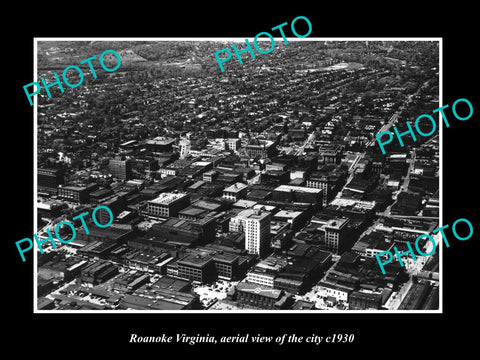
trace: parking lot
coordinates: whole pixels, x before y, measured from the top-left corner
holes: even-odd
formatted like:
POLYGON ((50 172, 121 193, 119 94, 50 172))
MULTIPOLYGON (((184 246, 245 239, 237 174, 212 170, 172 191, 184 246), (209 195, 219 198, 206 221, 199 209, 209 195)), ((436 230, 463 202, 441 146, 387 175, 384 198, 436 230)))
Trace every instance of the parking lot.
POLYGON ((311 302, 315 303, 315 307, 318 309, 323 310, 346 310, 346 306, 344 304, 338 303, 333 306, 333 307, 328 304, 324 301, 324 298, 319 295, 315 289, 312 289, 311 291, 303 295, 296 295, 294 298, 297 300, 302 300, 311 302))

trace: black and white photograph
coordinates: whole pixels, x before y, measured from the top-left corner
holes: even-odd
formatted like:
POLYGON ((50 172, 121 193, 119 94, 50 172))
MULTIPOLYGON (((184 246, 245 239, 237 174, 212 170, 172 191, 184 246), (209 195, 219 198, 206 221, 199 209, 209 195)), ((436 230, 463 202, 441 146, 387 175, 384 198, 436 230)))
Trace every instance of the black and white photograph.
POLYGON ((194 358, 257 357, 333 358, 402 355, 417 358, 445 353, 458 348, 465 357, 475 347, 477 333, 467 325, 474 320, 479 227, 476 162, 479 106, 476 84, 476 13, 472 5, 459 2, 446 6, 405 2, 382 4, 340 2, 271 4, 221 3, 173 4, 139 3, 77 4, 30 4, 7 14, 13 21, 4 21, 4 78, 3 175, 4 281, 4 313, 6 353, 31 355, 39 359, 55 356, 160 358, 169 356, 194 358))

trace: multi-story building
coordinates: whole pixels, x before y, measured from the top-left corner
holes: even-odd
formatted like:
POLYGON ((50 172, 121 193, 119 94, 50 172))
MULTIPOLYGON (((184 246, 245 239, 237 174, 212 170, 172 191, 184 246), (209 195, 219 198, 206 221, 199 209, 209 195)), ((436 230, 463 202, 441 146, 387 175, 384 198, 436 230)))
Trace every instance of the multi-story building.
POLYGON ((88 225, 89 232, 87 233, 83 227, 77 229, 76 236, 71 244, 86 245, 97 241, 100 242, 112 242, 118 244, 124 243, 133 236, 133 230, 126 228, 111 227, 105 228, 99 228, 95 226, 88 225))
POLYGON ((236 287, 237 297, 238 302, 242 304, 259 308, 268 309, 274 309, 280 306, 280 301, 285 294, 283 290, 279 290, 254 284, 244 282, 240 282, 236 287))
POLYGON ((319 162, 323 163, 332 164, 338 164, 340 163, 343 152, 343 150, 342 146, 334 144, 324 146, 319 149, 319 162))
POLYGON ((348 303, 349 301, 349 309, 352 310, 370 310, 368 309, 378 310, 382 307, 382 294, 377 292, 353 291, 349 296, 348 303))
POLYGON ((229 232, 244 232, 245 224, 246 219, 255 211, 251 209, 247 209, 240 212, 235 216, 231 217, 229 221, 229 232))
POLYGON ((151 172, 156 171, 159 169, 159 165, 158 160, 152 157, 142 156, 140 157, 136 157, 134 161, 134 166, 136 170, 143 173, 147 173, 151 172))
POLYGON ((203 181, 206 182, 210 183, 217 178, 219 174, 218 172, 214 170, 211 170, 204 173, 203 174, 203 181))
POLYGON ((171 244, 176 244, 186 246, 210 243, 215 237, 216 222, 215 218, 207 217, 194 221, 181 219, 174 217, 170 217, 170 218, 161 223, 153 225, 147 234, 149 236, 159 239, 166 239, 171 244))
POLYGON ((350 293, 354 291, 355 286, 350 285, 346 285, 330 281, 325 281, 321 280, 317 285, 317 292, 320 296, 325 298, 329 297, 333 297, 337 301, 348 302, 348 298, 350 293))
POLYGON ((191 148, 191 144, 190 140, 186 139, 182 139, 179 143, 180 149, 180 159, 185 159, 188 155, 190 152, 191 148))
POLYGON ((122 180, 128 180, 132 178, 132 164, 133 164, 132 160, 119 156, 109 161, 109 170, 113 177, 122 180))
POLYGON ((215 265, 213 259, 210 255, 203 256, 200 254, 191 254, 186 256, 177 262, 178 268, 178 277, 195 281, 203 283, 215 280, 216 274, 215 265))
POLYGON ((59 186, 57 189, 57 196, 63 199, 79 203, 86 203, 89 198, 89 194, 99 188, 97 184, 93 184, 86 186, 59 186))
POLYGON ((247 273, 247 277, 246 279, 248 283, 254 283, 263 286, 274 287, 274 280, 278 273, 284 269, 287 265, 287 259, 280 256, 271 255, 257 264, 247 273))
POLYGON ((270 212, 262 212, 259 210, 248 217, 245 222, 245 247, 249 254, 253 254, 257 255, 262 256, 269 247, 271 214, 270 212))
POLYGON ((274 200, 278 201, 287 202, 297 202, 317 204, 323 204, 323 190, 314 188, 297 186, 285 185, 281 185, 274 189, 272 196, 274 200))
POLYGON ((283 210, 279 210, 273 217, 273 219, 284 222, 290 224, 290 228, 295 232, 300 230, 306 223, 308 219, 306 211, 297 211, 283 210))
POLYGON ((103 261, 98 261, 81 269, 81 281, 91 287, 99 284, 104 282, 108 280, 119 273, 117 266, 109 262, 103 261))
POLYGON ((132 292, 139 288, 143 285, 149 282, 150 278, 149 274, 145 274, 137 273, 133 274, 126 272, 117 277, 113 282, 113 289, 124 292, 132 292))
POLYGON ((171 152, 173 148, 173 144, 174 144, 176 140, 172 138, 164 137, 157 137, 155 138, 147 141, 145 145, 146 145, 147 150, 151 151, 155 153, 167 153, 171 152))
POLYGON ((378 254, 388 251, 394 252, 392 248, 393 248, 394 244, 393 238, 389 233, 377 231, 373 231, 356 241, 351 250, 354 253, 364 256, 374 258, 378 254))
POLYGON ((238 138, 230 138, 225 141, 227 150, 236 151, 240 148, 241 144, 241 140, 238 138))
POLYGON ((244 263, 246 260, 235 254, 221 253, 216 253, 213 257, 213 259, 217 274, 218 278, 228 280, 237 280, 245 275, 246 265, 244 263))
POLYGON ((347 218, 339 218, 331 220, 324 226, 325 234, 325 244, 328 249, 333 252, 340 253, 346 250, 344 242, 346 234, 347 227, 346 226, 350 220, 347 218))
POLYGON ((163 176, 175 176, 178 174, 179 170, 178 168, 175 168, 167 166, 168 167, 163 167, 158 170, 158 174, 159 173, 163 176))
POLYGON ((224 199, 236 202, 240 199, 245 197, 247 193, 248 189, 248 185, 238 182, 228 187, 223 190, 223 197, 224 199))
POLYGON ((269 243, 270 235, 271 213, 257 209, 247 209, 240 212, 229 220, 229 232, 245 232, 245 244, 246 248, 250 254, 254 254, 261 255, 259 254, 269 247, 269 243), (249 218, 253 221, 248 222, 249 218))
POLYGON ((333 199, 340 188, 339 183, 341 180, 340 176, 315 173, 314 172, 306 182, 306 186, 310 188, 315 188, 323 190, 323 206, 325 207, 329 201, 333 199))
POLYGON ((161 217, 165 218, 177 216, 179 211, 185 208, 190 205, 190 196, 185 193, 162 193, 156 198, 152 200, 147 202, 147 214, 154 217, 161 217))
POLYGON ((181 219, 195 221, 199 220, 206 217, 210 212, 208 210, 199 208, 193 206, 189 206, 184 209, 180 210, 178 213, 178 218, 181 219))
POLYGON ((49 169, 39 168, 37 171, 37 181, 38 191, 53 194, 57 194, 57 186, 64 184, 64 173, 63 169, 49 169))
POLYGON ((253 270, 247 273, 247 277, 246 279, 248 283, 253 283, 258 284, 264 286, 272 287, 272 289, 274 285, 275 273, 253 270))
POLYGON ((252 158, 257 156, 266 157, 270 157, 274 155, 276 149, 275 144, 273 141, 267 140, 261 140, 257 139, 255 140, 250 142, 246 147, 246 151, 248 155, 252 158))
MULTIPOLYGON (((124 197, 120 196, 116 196, 102 203, 101 205, 107 206, 112 212, 114 218, 120 214, 126 207, 126 201, 124 197)), ((108 211, 103 208, 99 208, 96 212, 95 216, 97 220, 100 224, 105 224, 109 223, 110 219, 110 215, 108 211)))

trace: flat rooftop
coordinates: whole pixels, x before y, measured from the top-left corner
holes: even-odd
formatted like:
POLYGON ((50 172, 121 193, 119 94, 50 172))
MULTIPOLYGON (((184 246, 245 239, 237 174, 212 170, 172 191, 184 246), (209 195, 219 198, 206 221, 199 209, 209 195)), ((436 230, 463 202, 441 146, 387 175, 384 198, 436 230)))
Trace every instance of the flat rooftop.
POLYGON ((351 199, 343 198, 337 198, 332 201, 331 201, 329 205, 332 206, 346 207, 350 207, 358 209, 369 210, 373 209, 375 206, 375 201, 364 201, 351 199))
POLYGON ((233 206, 243 208, 251 208, 257 204, 257 202, 255 201, 241 199, 234 203, 233 206))
POLYGON ((248 283, 244 282, 240 282, 237 286, 237 291, 238 291, 257 294, 268 297, 277 300, 279 300, 284 292, 281 290, 274 289, 256 284, 248 283))
POLYGON ((253 206, 253 209, 258 210, 270 211, 271 212, 275 210, 276 208, 276 206, 270 205, 258 204, 253 206))
POLYGON ((335 218, 337 219, 333 219, 329 220, 325 226, 326 227, 336 229, 340 229, 342 228, 348 223, 349 219, 345 218, 335 218))
POLYGON ((284 218, 293 219, 301 215, 303 213, 300 211, 293 211, 285 210, 281 210, 275 214, 274 217, 279 218, 284 218))
POLYGON ((222 203, 218 202, 211 201, 210 199, 201 199, 203 200, 199 200, 193 203, 192 206, 203 209, 211 211, 213 211, 217 210, 222 207, 222 203))
POLYGON ((77 186, 71 185, 67 185, 65 186, 59 186, 59 189, 64 189, 77 191, 81 191, 86 189, 86 187, 84 186, 77 186))
POLYGON ((177 291, 181 291, 190 285, 190 282, 188 281, 183 280, 167 276, 162 276, 158 281, 153 284, 155 286, 163 289, 177 291))
POLYGON ((323 191, 322 189, 311 188, 298 186, 286 185, 281 185, 274 189, 274 191, 289 192, 293 191, 302 192, 314 193, 317 194, 323 191))
POLYGON ((158 196, 158 197, 154 199, 149 201, 149 203, 151 203, 161 205, 169 205, 174 202, 178 200, 187 196, 189 196, 185 193, 163 193, 158 196))
POLYGON ((190 206, 186 208, 180 211, 179 210, 179 215, 190 216, 199 216, 203 214, 207 214, 209 210, 190 206))
POLYGON ((230 192, 234 193, 239 192, 249 187, 248 186, 248 185, 238 182, 224 189, 224 192, 230 192))
POLYGON ((235 260, 239 259, 239 257, 237 254, 223 253, 215 253, 217 254, 213 255, 213 258, 215 261, 224 263, 231 264, 235 262, 235 260))
POLYGON ((254 210, 254 213, 251 213, 248 217, 247 219, 251 219, 262 220, 271 215, 271 213, 269 212, 263 211, 261 212, 257 210, 254 210))
POLYGON ((252 209, 246 209, 238 211, 238 209, 237 208, 238 213, 233 217, 246 219, 250 217, 251 215, 260 213, 261 211, 262 210, 252 209))
POLYGON ((212 164, 212 162, 210 161, 197 161, 193 163, 190 165, 195 166, 204 167, 212 164))
POLYGON ((188 255, 177 262, 179 265, 183 265, 197 267, 202 267, 212 260, 212 256, 209 254, 196 253, 198 254, 192 254, 188 255))

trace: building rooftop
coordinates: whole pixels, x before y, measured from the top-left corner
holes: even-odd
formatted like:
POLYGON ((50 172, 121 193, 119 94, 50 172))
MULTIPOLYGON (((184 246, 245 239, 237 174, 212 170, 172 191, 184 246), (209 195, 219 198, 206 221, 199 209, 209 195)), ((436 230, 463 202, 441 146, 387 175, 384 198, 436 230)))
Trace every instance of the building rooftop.
POLYGON ((341 230, 349 221, 349 219, 347 218, 335 218, 337 219, 333 219, 329 220, 325 226, 331 229, 341 230))
POLYGON ((160 223, 155 224, 152 226, 152 230, 160 228, 168 228, 172 229, 179 231, 185 230, 189 231, 194 229, 198 227, 198 225, 204 225, 210 222, 216 220, 213 218, 207 217, 194 220, 190 220, 182 219, 175 217, 171 217, 160 223))
POLYGON ((146 142, 146 143, 150 145, 150 144, 159 145, 168 145, 173 144, 176 140, 172 138, 164 137, 157 137, 155 138, 146 142))
POLYGON ((198 181, 197 181, 191 185, 190 184, 189 189, 194 190, 198 189, 199 188, 203 185, 205 184, 205 182, 200 180, 198 181))
POLYGON ((153 284, 153 287, 156 287, 167 290, 180 291, 184 290, 190 286, 190 282, 188 281, 175 278, 168 276, 162 276, 158 281, 153 284))
POLYGON ((393 245, 392 242, 387 242, 385 239, 385 234, 378 232, 373 232, 365 236, 356 242, 352 248, 352 250, 356 251, 363 252, 367 249, 374 249, 383 251, 391 249, 393 245))
POLYGON ((262 220, 270 216, 271 214, 271 213, 266 211, 254 210, 254 212, 249 215, 248 218, 249 219, 262 220))
POLYGON ((231 264, 238 260, 239 259, 239 255, 235 254, 225 253, 215 253, 217 254, 213 255, 213 259, 218 262, 226 263, 231 264))
POLYGON ((164 258, 169 256, 165 253, 160 255, 158 254, 146 253, 142 252, 138 252, 127 256, 128 260, 147 265, 154 265, 159 262, 161 258, 164 258))
POLYGON ((203 209, 211 211, 217 211, 224 205, 220 202, 212 199, 203 199, 197 201, 192 204, 192 206, 203 209))
POLYGON ((158 197, 154 199, 149 201, 149 203, 157 204, 162 205, 169 205, 174 202, 178 200, 187 196, 189 196, 185 193, 163 193, 158 196, 158 197))
POLYGON ((81 252, 101 253, 102 252, 114 247, 117 246, 115 242, 94 241, 94 242, 89 243, 83 247, 81 248, 81 252))
POLYGON ((300 300, 296 301, 292 308, 292 310, 311 310, 315 309, 315 303, 303 300, 300 300))
POLYGON ((177 262, 179 265, 183 265, 197 267, 202 267, 209 263, 212 259, 212 256, 209 254, 198 252, 197 253, 193 253, 186 256, 177 262))
POLYGON ((360 257, 359 255, 348 251, 343 253, 339 261, 345 263, 354 264, 360 257))
POLYGON ((255 201, 241 199, 239 200, 233 204, 233 206, 241 208, 252 208, 258 203, 255 201))
POLYGON ((248 185, 238 182, 224 189, 224 193, 225 192, 237 193, 249 187, 248 186, 248 185))
POLYGON ((277 272, 284 268, 287 264, 288 263, 287 259, 279 256, 271 255, 257 264, 256 264, 253 270, 255 270, 259 272, 267 272, 272 271, 277 272))
POLYGON ((180 211, 179 210, 179 215, 190 216, 199 216, 203 214, 207 214, 209 210, 205 209, 199 208, 192 206, 190 206, 186 208, 180 211))
POLYGON ((375 201, 364 201, 352 199, 342 198, 336 198, 330 202, 329 206, 348 207, 353 208, 351 209, 366 210, 370 210, 374 208, 376 204, 375 201))
POLYGON ((86 190, 86 187, 84 186, 65 185, 64 186, 60 185, 59 184, 59 188, 64 189, 78 191, 86 190))
POLYGON ((254 211, 255 210, 259 210, 273 212, 277 209, 277 206, 271 205, 257 204, 253 206, 254 211))
MULTIPOLYGON (((112 240, 115 240, 130 233, 132 230, 128 228, 123 228, 110 226, 107 228, 99 228, 95 226, 88 226, 89 231, 89 235, 98 237, 103 238, 108 238, 112 240)), ((83 236, 87 236, 85 229, 82 227, 77 229, 77 233, 81 233, 83 236)))
POLYGON ((241 283, 238 283, 236 288, 238 292, 239 291, 257 294, 262 294, 260 295, 265 296, 273 299, 278 300, 282 297, 284 291, 280 290, 274 289, 256 284, 243 282, 239 282, 241 283))
POLYGON ((301 215, 303 213, 300 211, 293 211, 285 210, 281 210, 275 214, 274 217, 279 218, 283 218, 294 219, 301 215))
POLYGON ((204 167, 212 164, 212 162, 210 161, 196 161, 191 164, 191 166, 195 166, 204 167))
POLYGON ((130 308, 138 310, 181 310, 192 301, 193 296, 186 294, 182 293, 181 297, 177 291, 174 296, 172 293, 171 297, 163 299, 154 299, 146 297, 142 297, 134 295, 127 294, 121 301, 121 305, 126 308, 130 308))
POLYGON ((317 194, 323 191, 322 189, 311 188, 298 186, 286 185, 281 185, 274 189, 275 191, 288 192, 294 191, 301 192, 315 193, 317 194))

